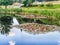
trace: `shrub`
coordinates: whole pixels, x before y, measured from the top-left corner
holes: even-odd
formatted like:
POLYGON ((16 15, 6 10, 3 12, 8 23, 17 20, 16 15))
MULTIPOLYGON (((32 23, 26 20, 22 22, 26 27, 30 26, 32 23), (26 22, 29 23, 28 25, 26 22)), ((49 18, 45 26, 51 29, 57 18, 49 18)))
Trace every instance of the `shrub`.
POLYGON ((53 4, 49 3, 50 4, 46 4, 47 7, 53 7, 53 4))
POLYGON ((38 13, 38 11, 36 10, 34 10, 33 13, 38 13))
POLYGON ((44 7, 44 4, 41 4, 40 7, 44 7))
POLYGON ((32 5, 32 7, 37 7, 39 5, 32 5))

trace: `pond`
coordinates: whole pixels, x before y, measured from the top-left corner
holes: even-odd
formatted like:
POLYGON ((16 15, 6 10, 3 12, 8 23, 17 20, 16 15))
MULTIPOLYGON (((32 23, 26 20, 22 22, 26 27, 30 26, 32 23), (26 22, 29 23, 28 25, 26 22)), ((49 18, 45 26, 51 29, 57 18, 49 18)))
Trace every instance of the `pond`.
MULTIPOLYGON (((60 45, 60 32, 59 31, 55 31, 51 32, 53 31, 46 33, 38 34, 34 35, 36 34, 31 34, 24 31, 21 31, 20 28, 14 27, 10 27, 10 25, 19 25, 19 23, 15 17, 14 17, 10 19, 8 17, 9 21, 6 20, 6 18, 4 18, 5 20, 3 22, 3 19, 0 19, 1 20, 0 23, 0 45, 60 45)), ((58 27, 56 30, 60 30, 58 27)))

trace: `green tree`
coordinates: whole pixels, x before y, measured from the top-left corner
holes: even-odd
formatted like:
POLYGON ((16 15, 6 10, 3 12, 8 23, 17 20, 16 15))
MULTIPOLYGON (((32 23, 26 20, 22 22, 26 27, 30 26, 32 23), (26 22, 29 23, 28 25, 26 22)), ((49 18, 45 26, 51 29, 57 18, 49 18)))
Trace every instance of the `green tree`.
POLYGON ((34 0, 22 0, 22 2, 24 5, 25 6, 30 6, 33 1, 34 0))
POLYGON ((13 4, 13 0, 0 0, 0 5, 6 6, 5 7, 5 12, 6 14, 6 10, 8 5, 12 5, 13 4))
POLYGON ((24 1, 23 2, 24 6, 27 6, 28 2, 27 4, 28 1, 26 0, 24 1))
POLYGON ((0 18, 0 22, 1 26, 0 24, 1 29, 0 33, 1 31, 1 34, 8 34, 9 33, 11 28, 10 25, 12 25, 13 21, 13 18, 9 16, 4 16, 0 18))

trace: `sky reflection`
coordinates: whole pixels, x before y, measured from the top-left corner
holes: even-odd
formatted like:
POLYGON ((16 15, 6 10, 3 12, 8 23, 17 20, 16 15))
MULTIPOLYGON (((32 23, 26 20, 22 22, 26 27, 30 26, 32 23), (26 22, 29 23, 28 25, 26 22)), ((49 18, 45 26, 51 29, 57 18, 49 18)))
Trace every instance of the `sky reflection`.
POLYGON ((8 43, 10 40, 14 40, 16 44, 15 45, 19 45, 20 44, 21 45, 22 44, 22 45, 28 45, 29 44, 29 45, 31 44, 31 45, 39 45, 39 44, 44 45, 45 43, 47 45, 49 44, 50 45, 51 44, 51 45, 57 45, 59 40, 60 40, 60 33, 58 31, 55 31, 55 32, 50 32, 45 34, 33 35, 33 34, 30 34, 23 31, 21 32, 20 29, 15 28, 15 27, 11 29, 12 32, 14 32, 12 33, 14 36, 8 36, 7 37, 5 35, 2 35, 0 34, 0 44, 3 44, 4 43, 4 44, 8 44, 8 43), (14 33, 14 34, 13 33, 14 33))
MULTIPOLYGON (((12 28, 8 30, 10 30, 7 36, 6 35, 2 35, 0 32, 0 45, 58 45, 60 41, 60 32, 57 31, 45 33, 44 34, 40 34, 34 35, 35 34, 30 34, 24 31, 21 32, 21 30, 15 27, 12 28)), ((15 25, 15 24, 14 23, 14 25, 15 25)))
POLYGON ((11 45, 15 45, 15 41, 9 41, 9 44, 11 45))
POLYGON ((10 31, 8 36, 15 36, 15 33, 11 32, 10 31))

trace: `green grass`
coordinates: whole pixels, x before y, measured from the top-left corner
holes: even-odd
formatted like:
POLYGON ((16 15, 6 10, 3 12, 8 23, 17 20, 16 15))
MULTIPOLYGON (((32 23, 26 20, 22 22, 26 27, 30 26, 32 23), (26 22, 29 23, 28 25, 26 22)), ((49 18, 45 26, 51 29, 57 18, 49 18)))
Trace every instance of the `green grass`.
MULTIPOLYGON (((32 15, 30 14, 36 15, 40 15, 41 16, 42 15, 48 17, 45 19, 38 19, 40 20, 44 23, 46 24, 50 24, 59 25, 60 27, 60 4, 54 4, 53 7, 47 7, 46 5, 43 7, 42 7, 39 5, 35 7, 24 7, 13 9, 7 9, 7 12, 14 12, 18 14, 21 13, 28 15, 32 15)), ((5 9, 1 8, 0 9, 0 13, 3 12, 5 12, 5 9)), ((0 15, 1 17, 1 13, 0 15)))

